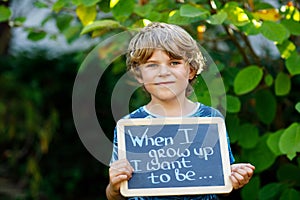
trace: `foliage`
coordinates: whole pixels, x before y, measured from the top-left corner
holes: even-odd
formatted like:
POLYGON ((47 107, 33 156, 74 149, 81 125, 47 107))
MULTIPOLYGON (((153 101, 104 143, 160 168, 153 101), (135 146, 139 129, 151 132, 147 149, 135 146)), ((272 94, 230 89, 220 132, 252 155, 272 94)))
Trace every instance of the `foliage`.
MULTIPOLYGON (((216 100, 211 102, 209 93, 204 81, 200 77, 195 86, 195 92, 199 100, 225 111, 228 132, 230 136, 234 153, 238 162, 250 162, 256 166, 256 173, 251 182, 238 193, 232 194, 244 199, 299 199, 299 191, 300 183, 299 179, 300 161, 299 155, 300 149, 300 123, 299 119, 300 105, 300 96, 299 92, 300 82, 299 53, 300 39, 300 20, 299 3, 293 0, 284 5, 278 0, 279 8, 260 0, 243 0, 233 1, 213 0, 209 1, 199 0, 188 0, 184 1, 166 0, 137 1, 133 0, 59 0, 54 2, 39 0, 35 5, 41 8, 52 8, 52 13, 43 22, 38 30, 27 26, 28 38, 34 41, 42 40, 47 34, 55 40, 54 33, 47 33, 43 28, 48 19, 55 20, 60 34, 64 34, 69 43, 84 34, 94 37, 104 37, 125 30, 141 27, 148 21, 159 21, 177 24, 189 31, 208 52, 212 56, 222 75, 227 93, 215 92, 216 100), (252 45, 251 40, 254 36, 260 36, 265 39, 272 42, 277 49, 279 56, 273 56, 269 52, 257 53, 258 47, 252 45), (225 98, 228 104, 223 104, 225 98)), ((11 88, 20 88, 20 97, 13 103, 18 107, 11 106, 15 113, 23 111, 24 115, 25 125, 12 126, 15 122, 14 117, 5 124, 11 124, 8 129, 3 123, 1 130, 5 129, 2 141, 8 146, 11 137, 17 137, 20 142, 26 142, 25 136, 19 133, 25 132, 30 137, 38 138, 40 143, 33 152, 34 156, 42 156, 51 146, 50 140, 56 137, 55 127, 59 127, 60 115, 55 107, 42 112, 38 107, 46 103, 40 100, 41 94, 32 86, 19 85, 15 78, 8 75, 1 75, 1 79, 7 79, 12 84, 11 88), (23 127, 14 131, 13 127, 23 127), (39 121, 38 125, 33 123, 39 121)), ((36 157, 28 157, 26 173, 33 175, 30 191, 34 195, 38 184, 42 182, 41 175, 37 174, 39 166, 36 157)), ((7 8, 2 6, 3 13, 0 17, 2 21, 9 19, 12 25, 22 26, 21 16, 14 16, 7 8)), ((5 103, 0 103, 0 114, 7 113, 5 103)), ((12 166, 16 166, 13 162, 17 156, 11 152, 12 166)), ((120 68, 122 64, 115 64, 113 68, 120 68)), ((111 80, 107 80, 107 85, 111 85, 111 80)), ((7 88, 5 93, 10 94, 7 88)), ((137 101, 143 102, 144 98, 137 101)))

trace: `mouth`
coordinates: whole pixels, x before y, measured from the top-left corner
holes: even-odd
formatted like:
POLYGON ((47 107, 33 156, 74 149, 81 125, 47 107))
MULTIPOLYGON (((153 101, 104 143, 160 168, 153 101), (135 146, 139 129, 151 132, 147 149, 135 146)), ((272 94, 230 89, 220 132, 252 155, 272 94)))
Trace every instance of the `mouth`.
POLYGON ((161 82, 155 83, 155 85, 167 85, 175 83, 174 81, 165 81, 161 82))

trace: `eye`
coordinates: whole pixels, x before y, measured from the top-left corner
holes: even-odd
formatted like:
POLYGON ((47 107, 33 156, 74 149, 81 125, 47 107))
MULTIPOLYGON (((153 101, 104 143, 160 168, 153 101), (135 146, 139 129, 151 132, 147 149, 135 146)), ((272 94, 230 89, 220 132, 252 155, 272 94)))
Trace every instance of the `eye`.
POLYGON ((170 66, 176 66, 182 64, 182 61, 172 61, 170 64, 170 66))
POLYGON ((150 64, 146 64, 145 67, 148 68, 154 68, 158 67, 158 64, 152 63, 148 63, 150 64))

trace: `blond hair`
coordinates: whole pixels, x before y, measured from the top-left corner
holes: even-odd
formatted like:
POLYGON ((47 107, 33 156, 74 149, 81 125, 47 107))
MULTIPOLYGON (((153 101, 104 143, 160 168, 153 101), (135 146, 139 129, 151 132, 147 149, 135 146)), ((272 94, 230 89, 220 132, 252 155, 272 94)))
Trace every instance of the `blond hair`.
MULTIPOLYGON (((164 23, 154 22, 141 29, 140 32, 135 35, 130 42, 128 47, 127 60, 126 62, 128 70, 135 72, 138 70, 138 66, 147 62, 147 61, 152 55, 155 49, 159 49, 163 50, 172 58, 185 60, 190 66, 191 70, 195 71, 197 75, 201 73, 205 65, 204 59, 195 40, 182 28, 178 26, 164 23)), ((138 75, 137 73, 134 74, 138 75)))

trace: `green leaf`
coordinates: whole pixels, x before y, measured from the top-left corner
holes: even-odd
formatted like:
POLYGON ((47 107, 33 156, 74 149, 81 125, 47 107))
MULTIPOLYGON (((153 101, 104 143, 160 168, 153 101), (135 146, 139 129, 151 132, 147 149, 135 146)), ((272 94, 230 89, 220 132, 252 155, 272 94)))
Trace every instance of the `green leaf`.
POLYGON ((249 66, 241 70, 237 75, 234 80, 234 92, 238 95, 246 94, 246 93, 250 92, 257 87, 261 80, 263 76, 263 70, 257 66, 253 65, 251 66, 249 66))
POLYGON ((284 131, 280 139, 279 143, 279 147, 282 152, 287 155, 287 157, 291 160, 295 157, 297 152, 300 152, 300 125, 297 123, 293 123, 284 131))
POLYGON ((239 125, 239 118, 235 115, 227 115, 226 118, 226 123, 231 144, 232 143, 234 143, 238 141, 238 138, 240 133, 238 129, 239 125))
POLYGON ((278 156, 284 154, 280 151, 279 144, 280 138, 284 131, 285 130, 279 130, 274 133, 270 134, 267 140, 267 144, 269 148, 274 154, 274 155, 278 156))
POLYGON ((295 200, 300 199, 300 192, 292 188, 288 188, 285 190, 284 191, 280 197, 280 199, 278 200, 295 200))
POLYGON ((207 18, 210 14, 210 12, 209 11, 205 9, 200 7, 196 7, 189 4, 185 4, 180 7, 180 16, 186 17, 190 17, 192 18, 196 17, 207 18))
POLYGON ((259 133, 257 127, 253 125, 249 124, 243 124, 238 128, 239 134, 238 143, 241 147, 249 149, 255 147, 258 141, 259 137, 259 133))
POLYGON ((34 41, 38 41, 44 39, 46 36, 47 35, 46 32, 42 31, 30 31, 27 37, 28 39, 34 41))
POLYGON ((53 4, 52 9, 53 10, 56 12, 58 12, 63 8, 70 3, 70 0, 59 0, 57 1, 53 4))
POLYGON ((48 5, 45 3, 40 1, 36 1, 35 3, 34 1, 34 6, 38 8, 48 8, 48 5))
POLYGON ((295 105, 295 109, 300 113, 300 102, 299 102, 295 105))
POLYGON ((97 4, 97 3, 101 1, 99 0, 80 0, 81 4, 82 4, 87 7, 93 6, 97 4))
POLYGON ((290 34, 299 36, 300 34, 300 24, 298 20, 298 22, 292 19, 287 20, 285 19, 281 21, 281 25, 282 24, 289 30, 290 34))
POLYGON ((281 44, 277 44, 277 47, 280 53, 282 58, 286 59, 290 57, 293 52, 295 51, 296 47, 294 43, 288 40, 286 40, 281 44))
POLYGON ((132 14, 134 10, 135 0, 119 0, 117 4, 111 9, 112 13, 116 20, 123 22, 132 14))
POLYGON ((65 29, 63 33, 66 39, 69 44, 71 43, 79 37, 81 29, 81 25, 77 24, 79 25, 75 25, 67 27, 67 29, 65 29))
POLYGON ((241 103, 238 97, 233 96, 229 95, 226 96, 227 100, 227 112, 231 113, 235 113, 239 112, 241 107, 241 103))
POLYGON ((147 16, 150 12, 151 13, 152 10, 153 12, 153 5, 151 4, 147 4, 143 6, 139 5, 135 5, 134 10, 135 13, 140 16, 143 17, 147 16))
POLYGON ((98 4, 99 8, 101 11, 106 13, 110 12, 110 0, 101 0, 98 4))
POLYGON ((61 31, 59 32, 62 32, 68 28, 69 28, 70 24, 73 19, 73 16, 66 14, 61 14, 57 16, 56 20, 56 24, 57 28, 61 31))
POLYGON ((119 23, 119 22, 112 20, 101 20, 99 21, 95 21, 91 24, 88 25, 84 27, 80 34, 85 34, 92 31, 106 29, 106 30, 109 29, 121 28, 122 27, 119 23))
POLYGON ((224 88, 224 83, 222 78, 220 77, 212 77, 214 78, 210 79, 208 83, 207 82, 208 86, 208 87, 210 90, 211 95, 216 96, 220 96, 225 94, 226 92, 224 88))
POLYGON ((283 184, 279 183, 269 183, 262 188, 259 193, 259 200, 270 200, 279 199, 279 197, 282 191, 284 190, 285 186, 283 184))
POLYGON ((154 11, 151 12, 145 17, 151 21, 157 21, 161 20, 162 16, 162 14, 158 12, 154 11))
POLYGON ((266 143, 268 136, 269 135, 263 135, 262 137, 258 139, 258 143, 254 148, 248 149, 243 149, 244 153, 242 155, 243 159, 246 160, 251 163, 256 167, 255 172, 258 173, 263 171, 267 169, 275 162, 276 158, 276 157, 273 153, 268 147, 266 143))
POLYGON ((199 19, 195 18, 188 17, 184 17, 180 15, 180 11, 178 10, 174 10, 169 13, 168 23, 179 25, 188 25, 194 22, 199 21, 199 19))
POLYGON ((12 12, 8 7, 0 5, 0 22, 3 22, 9 20, 10 16, 11 16, 12 12))
POLYGON ((266 85, 269 87, 273 84, 274 79, 273 79, 272 75, 268 74, 267 74, 264 79, 266 85))
POLYGON ((274 119, 276 114, 277 106, 276 100, 272 93, 268 90, 261 90, 255 94, 255 102, 256 100, 255 109, 259 119, 264 123, 266 124, 270 124, 273 120, 274 119))
POLYGON ((282 72, 279 72, 275 80, 275 94, 278 96, 282 96, 286 95, 290 92, 291 86, 291 82, 290 77, 286 74, 282 72))
POLYGON ((216 14, 210 16, 207 20, 208 23, 214 25, 221 25, 226 19, 228 15, 227 14, 227 13, 221 10, 221 11, 216 14))
POLYGON ((258 198, 258 196, 260 185, 260 180, 259 176, 254 176, 249 183, 244 186, 241 191, 241 195, 243 200, 253 200, 258 198))
POLYGON ((276 42, 281 43, 288 38, 290 34, 288 30, 281 24, 271 21, 264 21, 260 29, 261 33, 268 39, 276 42))
POLYGON ((257 21, 253 19, 254 20, 252 20, 248 23, 241 27, 238 28, 245 33, 247 35, 255 35, 260 34, 260 30, 261 24, 262 22, 257 21))
POLYGON ((291 164, 283 164, 285 165, 281 165, 280 167, 277 171, 277 177, 280 182, 284 182, 292 184, 294 186, 300 186, 300 168, 298 166, 291 164))
POLYGON ((299 66, 300 60, 300 55, 296 52, 298 51, 294 51, 288 59, 286 59, 285 63, 287 68, 289 72, 292 76, 295 75, 299 75, 300 73, 300 64, 299 66))

